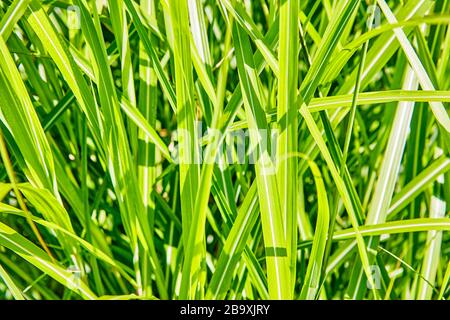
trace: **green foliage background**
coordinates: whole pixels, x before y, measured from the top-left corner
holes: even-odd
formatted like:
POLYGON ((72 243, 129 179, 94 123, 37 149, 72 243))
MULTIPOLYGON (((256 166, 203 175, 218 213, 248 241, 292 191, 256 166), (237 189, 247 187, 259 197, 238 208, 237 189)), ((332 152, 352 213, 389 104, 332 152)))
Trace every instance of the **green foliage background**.
POLYGON ((0 297, 4 299, 447 299, 449 295, 450 122, 447 110, 450 99, 450 0, 415 0, 401 1, 379 0, 139 0, 70 1, 0 0, 0 297), (232 145, 233 162, 214 163, 226 135, 247 130, 245 163, 237 162, 238 148, 232 145), (265 144, 261 143, 261 132, 279 131, 265 144), (256 163, 249 162, 249 151, 259 154, 256 163), (176 148, 181 151, 177 162, 173 157, 176 148), (206 132, 197 132, 199 121, 206 132))

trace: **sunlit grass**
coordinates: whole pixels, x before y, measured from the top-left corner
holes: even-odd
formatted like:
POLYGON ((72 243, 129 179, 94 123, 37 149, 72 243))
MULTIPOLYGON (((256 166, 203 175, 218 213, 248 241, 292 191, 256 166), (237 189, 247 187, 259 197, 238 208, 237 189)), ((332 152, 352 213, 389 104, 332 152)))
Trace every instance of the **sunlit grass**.
POLYGON ((450 121, 448 113, 450 98, 450 1, 330 0, 313 1, 293 0, 140 0, 73 1, 0 0, 0 298, 5 299, 244 299, 449 299, 450 121))

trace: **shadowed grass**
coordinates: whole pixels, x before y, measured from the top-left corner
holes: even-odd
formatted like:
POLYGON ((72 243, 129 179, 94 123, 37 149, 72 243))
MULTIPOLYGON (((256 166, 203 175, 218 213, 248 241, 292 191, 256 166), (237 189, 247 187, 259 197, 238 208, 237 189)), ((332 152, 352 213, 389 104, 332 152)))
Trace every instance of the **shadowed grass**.
POLYGON ((450 278, 449 249, 450 157, 448 104, 450 100, 450 1, 417 0, 331 1, 268 0, 258 1, 224 0, 142 0, 74 1, 2 0, 0 10, 0 299, 431 299, 448 299, 450 278))

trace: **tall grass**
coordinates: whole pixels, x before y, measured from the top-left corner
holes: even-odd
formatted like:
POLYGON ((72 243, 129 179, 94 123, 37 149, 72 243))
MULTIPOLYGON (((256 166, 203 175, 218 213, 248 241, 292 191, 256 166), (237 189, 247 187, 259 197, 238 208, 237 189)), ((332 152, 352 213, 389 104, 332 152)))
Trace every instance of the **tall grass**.
POLYGON ((0 1, 0 299, 449 299, 450 120, 447 112, 450 99, 450 1, 412 0, 399 2, 386 0, 256 1, 224 0, 76 0, 72 1, 4 0, 0 1))

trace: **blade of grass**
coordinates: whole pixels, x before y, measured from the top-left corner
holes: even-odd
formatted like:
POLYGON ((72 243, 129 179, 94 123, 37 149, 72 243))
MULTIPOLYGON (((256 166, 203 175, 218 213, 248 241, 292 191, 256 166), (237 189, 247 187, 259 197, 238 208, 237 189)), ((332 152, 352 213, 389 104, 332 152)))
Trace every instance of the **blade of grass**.
MULTIPOLYGON (((421 85, 424 90, 436 90, 428 74, 424 68, 422 63, 416 53, 413 47, 401 28, 393 30, 397 38, 407 57, 411 67, 412 67, 421 85)), ((450 131, 450 119, 445 108, 441 102, 431 102, 430 104, 432 112, 433 112, 437 120, 449 134, 450 131)), ((397 19, 384 0, 377 0, 377 1, 388 21, 388 22, 393 24, 397 23, 397 19)))
POLYGON ((238 70, 247 118, 251 132, 250 141, 252 150, 257 150, 257 157, 255 166, 261 215, 265 245, 266 257, 268 272, 269 294, 271 298, 280 299, 289 297, 291 292, 289 280, 289 263, 287 259, 286 245, 277 184, 276 177, 274 173, 274 166, 270 158, 267 140, 264 146, 260 143, 264 139, 268 139, 267 132, 268 128, 262 107, 261 96, 259 89, 257 75, 253 59, 253 55, 248 37, 240 27, 235 24, 233 28, 233 41, 235 45, 238 70), (265 133, 265 137, 261 137, 261 133, 265 133))
POLYGON ((22 293, 22 292, 15 283, 14 281, 0 263, 0 278, 2 278, 8 289, 15 300, 26 300, 22 293))
MULTIPOLYGON (((367 216, 365 224, 368 225, 383 223, 386 219, 387 213, 397 179, 401 161, 404 151, 414 107, 414 103, 410 102, 401 102, 398 106, 386 149, 377 182, 375 190, 367 216)), ((364 282, 364 273, 358 263, 353 270, 351 281, 347 292, 352 299, 361 299, 367 287, 364 282)), ((407 68, 404 79, 403 88, 407 90, 417 89, 418 85, 418 80, 415 76, 414 72, 411 68, 407 68)), ((368 242, 368 247, 373 250, 377 245, 377 239, 371 237, 368 242)), ((374 260, 374 254, 370 258, 371 264, 374 260)))
POLYGON ((277 147, 277 180, 279 188, 283 224, 286 237, 287 257, 289 261, 290 277, 290 282, 295 284, 296 274, 297 252, 296 253, 297 233, 297 207, 296 209, 297 199, 296 185, 297 177, 297 157, 289 156, 297 152, 297 146, 298 136, 297 132, 298 124, 298 117, 296 105, 298 81, 298 44, 299 40, 298 19, 298 0, 289 0, 283 2, 280 6, 280 40, 278 60, 280 69, 279 73, 278 90, 277 119, 280 132, 278 136, 277 147))

